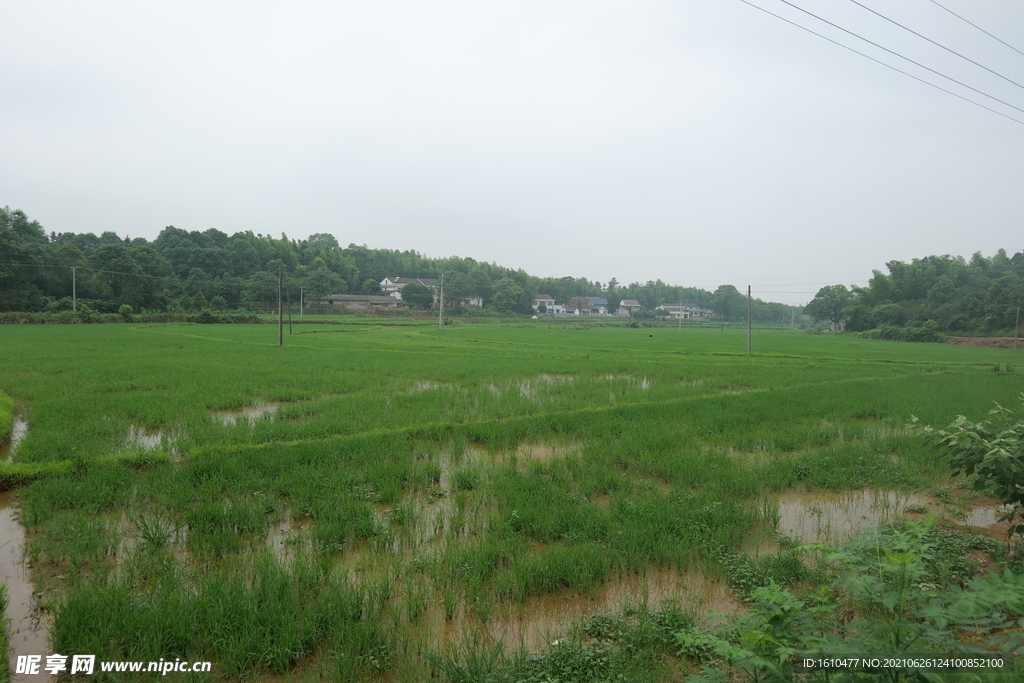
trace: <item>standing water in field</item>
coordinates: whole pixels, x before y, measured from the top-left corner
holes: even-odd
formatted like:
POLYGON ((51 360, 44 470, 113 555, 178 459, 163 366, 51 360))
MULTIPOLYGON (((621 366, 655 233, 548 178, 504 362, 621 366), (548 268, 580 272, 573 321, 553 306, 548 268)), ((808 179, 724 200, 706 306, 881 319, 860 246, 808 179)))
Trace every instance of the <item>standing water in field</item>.
POLYGON ((778 497, 779 517, 778 530, 780 534, 805 543, 840 543, 849 539, 861 530, 882 525, 895 519, 909 506, 921 505, 927 502, 927 497, 919 494, 869 490, 841 493, 799 493, 783 494, 778 497))
POLYGON ((12 461, 15 452, 18 445, 25 437, 28 431, 28 424, 25 416, 20 413, 16 413, 13 417, 13 424, 9 439, 0 448, 0 461, 8 462, 12 461))
MULTIPOLYGON (((17 518, 17 508, 12 506, 11 493, 0 493, 0 583, 6 584, 9 602, 4 616, 10 636, 10 652, 11 672, 15 671, 14 664, 18 655, 41 655, 45 658, 50 653, 47 634, 48 626, 45 619, 33 610, 33 589, 28 576, 28 569, 23 561, 24 531, 17 518)), ((43 674, 29 676, 12 673, 12 682, 51 680, 50 676, 43 674)))
POLYGON ((263 402, 237 408, 210 411, 213 418, 225 425, 235 425, 241 417, 251 423, 265 415, 269 415, 271 419, 275 416, 279 407, 284 404, 280 402, 263 402))

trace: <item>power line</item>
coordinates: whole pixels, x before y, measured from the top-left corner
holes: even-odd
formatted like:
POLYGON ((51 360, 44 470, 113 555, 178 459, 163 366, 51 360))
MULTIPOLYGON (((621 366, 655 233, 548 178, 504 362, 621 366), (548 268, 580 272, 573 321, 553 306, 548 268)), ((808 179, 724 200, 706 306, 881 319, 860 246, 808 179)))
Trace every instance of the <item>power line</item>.
POLYGON ((946 7, 935 0, 929 0, 934 4, 958 18, 1007 47, 1024 56, 1024 52, 995 36, 989 32, 946 7))
MULTIPOLYGON (((913 79, 969 103, 998 115, 1011 121, 1024 125, 1024 121, 1020 120, 954 92, 909 73, 839 42, 835 40, 773 12, 754 4, 748 0, 740 0, 741 2, 803 30, 836 45, 913 79)), ((882 49, 888 52, 892 51, 869 41, 808 12, 797 7, 800 10, 822 21, 853 35, 882 49)), ((935 73, 939 73, 931 69, 919 64, 917 65, 935 73)), ((1008 104, 1004 103, 1014 109, 1024 112, 1023 110, 1008 104)), ((902 58, 915 64, 918 63, 896 54, 902 58)), ((975 89, 965 85, 971 90, 975 89)), ((949 79, 958 83, 955 79, 949 79)), ((945 79, 950 77, 943 76, 945 79)), ((987 98, 992 96, 985 95, 987 98)))
POLYGON ((849 0, 854 4, 899 27, 967 61, 1020 88, 1024 89, 1021 84, 951 49, 925 36, 861 3, 856 0, 849 0))
POLYGON ((890 49, 883 46, 825 19, 786 0, 778 0, 781 2, 846 33, 920 67, 939 76, 958 84, 986 97, 1018 111, 1024 114, 1024 109, 1015 106, 969 85, 922 64, 890 49))

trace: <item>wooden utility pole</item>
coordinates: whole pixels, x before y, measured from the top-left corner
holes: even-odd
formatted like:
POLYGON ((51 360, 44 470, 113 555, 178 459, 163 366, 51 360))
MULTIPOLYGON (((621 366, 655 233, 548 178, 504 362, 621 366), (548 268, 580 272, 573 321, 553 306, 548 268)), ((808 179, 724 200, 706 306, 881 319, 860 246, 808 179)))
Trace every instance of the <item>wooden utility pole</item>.
POLYGON ((279 261, 279 290, 278 303, 279 325, 279 346, 283 346, 283 312, 282 305, 283 273, 283 261, 279 261))
POLYGON ((72 269, 73 291, 73 311, 77 311, 76 283, 76 267, 72 266, 71 269, 72 269))
POLYGON ((747 356, 751 355, 751 286, 748 284, 747 330, 747 356))

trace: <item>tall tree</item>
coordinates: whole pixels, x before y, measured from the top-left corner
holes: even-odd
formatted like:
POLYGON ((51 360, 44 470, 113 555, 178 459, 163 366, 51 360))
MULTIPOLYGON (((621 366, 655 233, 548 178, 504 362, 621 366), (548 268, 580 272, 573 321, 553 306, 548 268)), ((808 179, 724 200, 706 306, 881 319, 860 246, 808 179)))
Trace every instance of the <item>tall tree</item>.
POLYGON ((839 284, 822 287, 811 302, 804 307, 804 312, 818 319, 826 319, 839 326, 845 317, 845 310, 851 302, 853 295, 845 285, 839 284))

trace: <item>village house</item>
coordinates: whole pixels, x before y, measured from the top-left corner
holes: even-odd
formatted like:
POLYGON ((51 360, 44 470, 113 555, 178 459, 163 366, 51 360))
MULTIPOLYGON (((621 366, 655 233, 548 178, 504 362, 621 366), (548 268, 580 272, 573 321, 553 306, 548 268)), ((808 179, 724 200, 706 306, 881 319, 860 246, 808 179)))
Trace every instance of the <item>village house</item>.
POLYGON ((615 314, 618 316, 627 317, 640 311, 642 307, 638 301, 634 299, 622 299, 620 302, 615 314))
POLYGON ((539 313, 539 307, 542 303, 545 307, 545 314, 553 316, 566 315, 566 306, 556 303, 554 298, 547 294, 538 294, 537 298, 532 302, 533 309, 539 313))
POLYGON ((426 287, 434 293, 435 302, 437 300, 438 294, 437 290, 438 280, 429 278, 413 278, 395 277, 393 278, 385 278, 379 283, 384 294, 395 298, 401 301, 401 291, 407 284, 418 284, 426 287))
POLYGON ((666 302, 658 306, 655 310, 662 310, 667 311, 670 319, 705 319, 714 316, 714 311, 710 309, 704 309, 695 304, 689 303, 670 303, 666 302))
MULTIPOLYGON (((386 294, 401 300, 401 291, 407 284, 418 284, 427 287, 433 294, 435 305, 439 301, 441 285, 440 280, 429 278, 416 278, 394 277, 392 278, 384 278, 380 283, 382 291, 386 294)), ((482 308, 484 303, 482 297, 475 295, 455 304, 473 308, 482 308)), ((451 300, 446 297, 447 302, 451 300)))
POLYGON ((572 297, 566 307, 566 313, 577 316, 599 316, 608 315, 608 304, 607 300, 599 297, 572 297))

